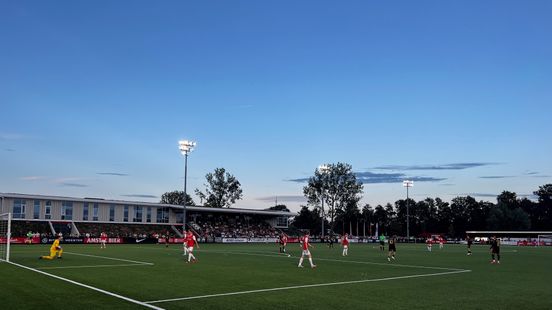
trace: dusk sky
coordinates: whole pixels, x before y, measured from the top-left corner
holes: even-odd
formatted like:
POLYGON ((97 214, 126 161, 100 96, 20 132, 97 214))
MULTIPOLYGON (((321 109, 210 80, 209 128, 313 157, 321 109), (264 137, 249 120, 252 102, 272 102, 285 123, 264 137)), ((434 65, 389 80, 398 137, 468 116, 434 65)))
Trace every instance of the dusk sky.
POLYGON ((306 202, 301 190, 320 163, 350 163, 364 185, 362 204, 391 204, 407 195, 402 180, 414 179, 411 198, 439 197, 446 201, 462 194, 494 202, 498 193, 508 189, 523 197, 552 181, 552 1, 222 1, 4 1, 0 2, 0 192, 158 202, 164 192, 183 189, 184 159, 178 150, 178 139, 197 140, 197 147, 188 159, 188 192, 199 203, 192 190, 203 187, 206 174, 222 166, 242 183, 244 198, 232 207, 261 209, 273 206, 276 198, 295 212, 306 202))

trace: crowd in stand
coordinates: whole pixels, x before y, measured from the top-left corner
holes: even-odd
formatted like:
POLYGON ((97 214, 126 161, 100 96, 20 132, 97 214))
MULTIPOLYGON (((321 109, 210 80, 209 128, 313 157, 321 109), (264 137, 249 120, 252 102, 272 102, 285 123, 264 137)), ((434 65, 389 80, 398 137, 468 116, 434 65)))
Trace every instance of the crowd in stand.
MULTIPOLYGON (((255 218, 235 217, 237 218, 220 216, 204 218, 198 217, 189 223, 191 228, 204 240, 214 240, 214 238, 277 238, 280 232, 262 219, 255 218)), ((151 238, 164 237, 165 235, 176 236, 177 234, 170 225, 150 225, 130 224, 108 223, 86 223, 78 222, 73 224, 78 228, 72 231, 70 223, 53 223, 56 233, 62 232, 64 236, 81 237, 99 237, 102 232, 106 233, 108 237, 120 237, 151 238), (80 234, 75 234, 76 230, 80 234)), ((40 236, 52 236, 52 231, 48 222, 22 221, 14 221, 12 227, 12 236, 25 236, 29 231, 40 234, 40 236)))
POLYGON ((12 221, 11 226, 11 235, 14 237, 26 237, 27 233, 30 232, 35 236, 40 237, 51 237, 52 233, 48 223, 47 222, 25 221, 12 221))
POLYGON ((146 238, 150 238, 167 235, 165 234, 173 235, 175 234, 170 225, 145 225, 123 224, 101 223, 76 223, 81 236, 95 237, 99 237, 102 232, 106 233, 108 237, 123 237, 146 238))
POLYGON ((278 236, 278 231, 265 222, 248 223, 238 220, 231 222, 218 218, 214 221, 206 221, 198 220, 195 224, 200 227, 198 230, 202 237, 209 238, 215 238, 219 237, 226 238, 274 238, 278 236))

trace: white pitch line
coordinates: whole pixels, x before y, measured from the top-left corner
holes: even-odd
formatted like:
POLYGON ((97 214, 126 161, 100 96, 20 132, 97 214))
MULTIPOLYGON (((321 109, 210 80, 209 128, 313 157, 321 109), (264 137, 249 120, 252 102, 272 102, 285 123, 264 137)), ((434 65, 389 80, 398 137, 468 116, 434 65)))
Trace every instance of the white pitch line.
POLYGON ((258 252, 234 252, 228 251, 208 250, 203 250, 202 253, 214 253, 229 254, 246 255, 255 256, 274 257, 291 257, 291 255, 287 254, 262 254, 258 254, 258 252))
POLYGON ((143 303, 150 304, 160 303, 198 299, 202 299, 206 298, 227 296, 257 293, 286 290, 317 287, 330 286, 353 284, 372 282, 386 281, 403 279, 425 277, 436 276, 460 273, 471 272, 471 270, 457 270, 459 271, 441 272, 439 273, 423 274, 383 278, 373 279, 360 280, 337 282, 303 285, 283 287, 263 289, 243 291, 215 294, 195 296, 167 299, 162 300, 148 301, 143 303))
POLYGON ((145 264, 115 264, 113 265, 88 265, 78 266, 80 265, 75 266, 71 266, 51 267, 45 267, 35 268, 41 270, 60 269, 70 269, 89 268, 93 268, 112 267, 118 267, 137 266, 149 266, 145 264))
POLYGON ((75 255, 85 256, 90 257, 101 258, 111 260, 121 261, 139 264, 148 265, 154 265, 153 263, 137 261, 130 260, 124 259, 116 258, 101 256, 86 254, 77 253, 71 252, 63 252, 65 253, 75 255))
POLYGON ((29 270, 60 280, 79 286, 93 290, 110 296, 125 300, 126 301, 146 307, 153 309, 159 310, 163 310, 165 309, 155 306, 133 299, 114 293, 98 288, 78 282, 65 278, 51 274, 29 267, 12 262, 9 262, 10 264, 29 270))
MULTIPOLYGON (((466 269, 443 267, 426 266, 414 265, 410 265, 390 263, 371 262, 365 261, 340 260, 336 259, 313 258, 314 261, 320 260, 323 261, 330 261, 348 263, 364 264, 375 265, 380 265, 396 267, 412 268, 427 269, 441 270, 460 271, 466 269)), ((206 252, 227 254, 245 255, 256 256, 281 257, 291 257, 284 254, 279 255, 275 254, 256 254, 259 252, 240 252, 224 251, 211 250, 202 252, 206 252)))
POLYGON ((312 259, 314 260, 331 261, 347 263, 365 264, 374 265, 381 265, 393 267, 417 268, 422 269, 448 270, 455 271, 462 271, 466 269, 442 267, 429 266, 411 265, 388 263, 370 262, 358 261, 340 260, 334 259, 316 258, 318 259, 312 259))

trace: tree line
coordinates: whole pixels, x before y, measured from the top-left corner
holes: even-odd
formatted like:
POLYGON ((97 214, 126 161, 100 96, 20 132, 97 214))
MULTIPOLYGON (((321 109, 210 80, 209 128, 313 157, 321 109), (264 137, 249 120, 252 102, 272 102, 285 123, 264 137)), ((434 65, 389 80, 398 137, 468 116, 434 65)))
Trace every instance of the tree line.
MULTIPOLYGON (((389 203, 373 207, 368 204, 360 207, 353 202, 335 210, 335 233, 351 232, 355 235, 374 234, 376 223, 380 234, 406 236, 407 203, 409 208, 410 228, 410 236, 422 236, 428 234, 444 234, 451 237, 465 237, 465 232, 471 230, 486 230, 501 231, 505 230, 522 231, 526 230, 541 231, 552 231, 552 184, 545 184, 532 193, 538 197, 538 201, 532 201, 525 197, 521 198, 514 192, 504 191, 496 197, 496 203, 476 199, 470 196, 458 196, 449 203, 439 198, 429 198, 419 201, 412 199, 400 199, 393 204, 389 203)), ((311 209, 307 206, 303 206, 292 224, 296 227, 309 229, 315 233, 321 233, 321 214, 316 205, 311 209)))
MULTIPOLYGON (((552 184, 545 184, 532 193, 539 199, 534 202, 525 197, 519 198, 515 192, 505 191, 496 197, 496 202, 480 201, 470 196, 458 196, 449 203, 439 198, 427 198, 420 201, 401 199, 392 204, 378 205, 374 207, 368 204, 358 205, 362 197, 363 184, 357 180, 350 164, 341 163, 324 165, 316 169, 303 189, 303 193, 307 200, 307 206, 302 206, 298 215, 294 218, 292 225, 297 228, 308 229, 315 234, 322 233, 322 217, 324 221, 324 234, 331 232, 339 233, 350 232, 355 235, 374 234, 377 226, 380 234, 406 236, 407 205, 410 217, 409 230, 411 236, 420 236, 426 234, 443 234, 453 237, 464 237, 466 230, 519 230, 552 231, 552 184)), ((220 208, 229 207, 243 196, 240 182, 223 168, 216 168, 213 173, 207 173, 203 191, 196 189, 195 193, 201 199, 202 206, 220 208)), ((181 190, 163 193, 160 203, 184 205, 184 194, 181 190)), ((185 204, 189 206, 196 204, 188 193, 185 204)), ((285 205, 273 206, 274 210, 289 211, 285 205)))

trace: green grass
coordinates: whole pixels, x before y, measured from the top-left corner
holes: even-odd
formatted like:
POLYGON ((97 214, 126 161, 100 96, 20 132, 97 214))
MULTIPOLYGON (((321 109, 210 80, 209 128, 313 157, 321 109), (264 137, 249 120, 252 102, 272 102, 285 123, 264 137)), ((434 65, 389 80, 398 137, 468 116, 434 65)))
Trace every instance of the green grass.
MULTIPOLYGON (((306 260, 303 269, 297 268, 299 247, 295 244, 288 246, 289 257, 277 253, 278 249, 276 244, 202 244, 196 255, 199 260, 198 264, 186 264, 182 255, 180 246, 172 245, 167 249, 162 245, 109 245, 107 249, 100 249, 98 245, 64 245, 65 254, 62 260, 44 261, 37 258, 48 253, 49 245, 13 246, 11 260, 16 263, 133 299, 141 302, 248 291, 256 292, 154 303, 157 307, 168 309, 363 309, 552 309, 552 294, 550 283, 552 279, 552 248, 512 247, 503 246, 501 265, 489 265, 490 255, 486 246, 475 246, 473 256, 466 256, 465 246, 447 245, 440 251, 436 246, 431 253, 426 251, 424 245, 398 245, 397 261, 387 263, 386 252, 380 252, 376 245, 351 244, 348 257, 342 257, 340 246, 333 249, 318 245, 311 251, 318 268, 312 270, 306 260), (153 265, 122 266, 133 263, 103 258, 97 256, 152 263, 153 265), (282 288, 269 291, 255 290, 282 288)), ((2 309, 41 309, 48 307, 79 309, 147 309, 140 305, 10 264, 0 262, 0 272, 2 309)))

